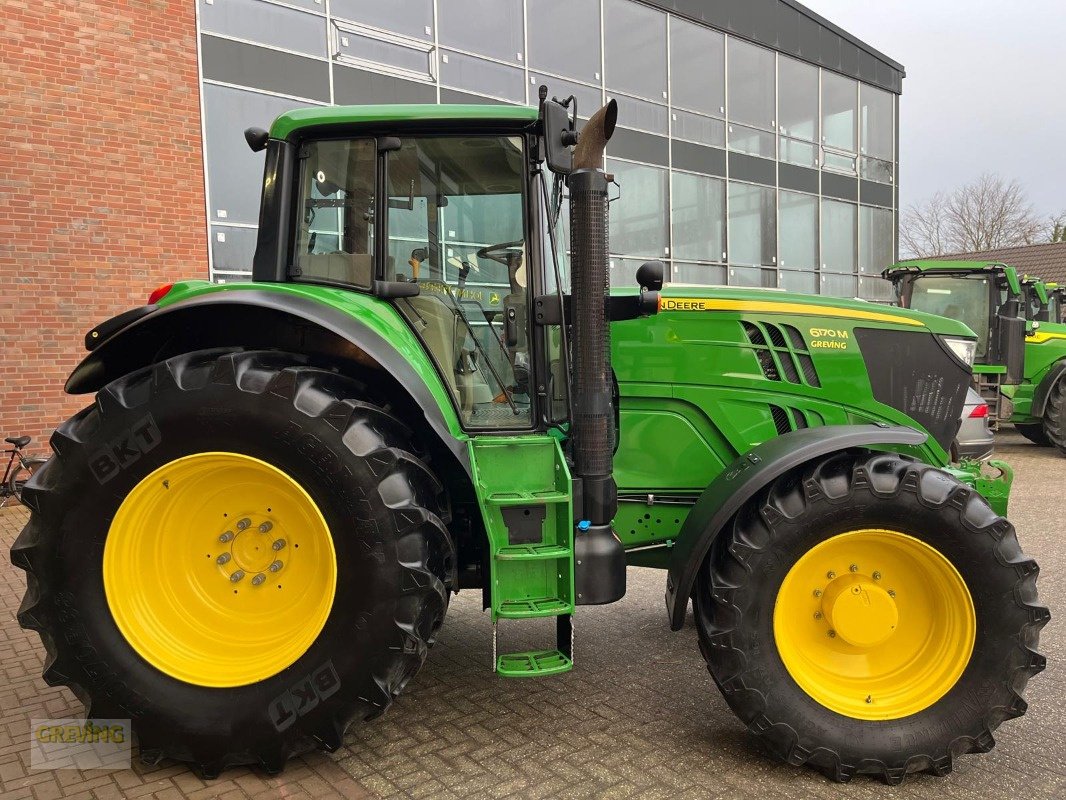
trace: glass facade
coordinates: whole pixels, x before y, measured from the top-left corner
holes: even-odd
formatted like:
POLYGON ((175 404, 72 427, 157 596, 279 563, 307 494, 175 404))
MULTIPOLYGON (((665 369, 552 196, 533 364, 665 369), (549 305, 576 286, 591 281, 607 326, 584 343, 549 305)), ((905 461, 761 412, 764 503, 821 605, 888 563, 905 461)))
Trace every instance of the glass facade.
MULTIPOLYGON (((242 135, 247 126, 265 127, 283 110, 306 105, 443 102, 536 104, 538 87, 546 83, 550 96, 574 96, 584 119, 610 97, 619 102, 619 128, 607 151, 606 167, 621 187, 611 209, 612 281, 632 285, 636 268, 649 257, 663 260, 673 282, 767 287, 885 300, 888 294, 878 272, 896 259, 897 97, 894 93, 635 0, 331 0, 198 0, 203 120, 212 278, 223 282, 250 274, 264 155, 249 152, 242 135)), ((330 236, 326 219, 318 236, 330 236)))

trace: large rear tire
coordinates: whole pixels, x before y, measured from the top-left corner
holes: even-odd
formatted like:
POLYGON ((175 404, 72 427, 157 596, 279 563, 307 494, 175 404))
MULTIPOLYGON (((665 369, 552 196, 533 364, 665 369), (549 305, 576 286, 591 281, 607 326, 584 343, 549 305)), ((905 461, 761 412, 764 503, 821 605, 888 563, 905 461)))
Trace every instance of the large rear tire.
POLYGON ((215 350, 178 356, 113 382, 97 395, 96 403, 63 424, 51 438, 54 456, 23 490, 32 517, 12 549, 12 562, 27 571, 27 591, 17 618, 24 627, 39 631, 46 649, 45 681, 68 685, 86 705, 88 718, 131 718, 144 759, 181 759, 209 778, 231 765, 254 764, 276 773, 293 754, 316 747, 335 750, 350 722, 381 714, 420 667, 444 617, 455 578, 454 548, 445 524, 448 500, 402 422, 369 400, 364 386, 332 372, 307 366, 297 354, 215 350))
POLYGON ((1037 564, 1021 552, 1013 527, 992 511, 980 495, 942 471, 893 454, 848 451, 829 456, 778 479, 746 505, 717 537, 698 580, 694 606, 700 645, 710 671, 732 709, 774 756, 793 765, 807 764, 842 782, 864 772, 898 784, 910 772, 948 773, 957 754, 991 749, 993 730, 1004 720, 1023 715, 1027 707, 1022 695, 1027 680, 1044 668, 1045 658, 1037 652, 1038 634, 1050 615, 1037 601, 1037 564))
POLYGON ((1066 377, 1058 380, 1049 393, 1044 412, 1044 430, 1050 444, 1058 449, 1061 454, 1066 455, 1066 377))
POLYGON ((1031 442, 1036 445, 1045 447, 1052 445, 1048 436, 1043 423, 1039 422, 1037 423, 1015 423, 1014 427, 1018 433, 1031 442))

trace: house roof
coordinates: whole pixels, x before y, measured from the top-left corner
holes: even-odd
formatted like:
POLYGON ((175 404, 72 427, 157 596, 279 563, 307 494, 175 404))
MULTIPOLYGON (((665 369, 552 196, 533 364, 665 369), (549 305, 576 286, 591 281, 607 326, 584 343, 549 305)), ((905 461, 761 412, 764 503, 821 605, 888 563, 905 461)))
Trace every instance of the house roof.
POLYGON ((974 260, 999 261, 1015 268, 1020 275, 1030 275, 1039 277, 1047 281, 1066 285, 1066 242, 1049 243, 1002 248, 977 252, 948 254, 932 258, 939 260, 974 260))

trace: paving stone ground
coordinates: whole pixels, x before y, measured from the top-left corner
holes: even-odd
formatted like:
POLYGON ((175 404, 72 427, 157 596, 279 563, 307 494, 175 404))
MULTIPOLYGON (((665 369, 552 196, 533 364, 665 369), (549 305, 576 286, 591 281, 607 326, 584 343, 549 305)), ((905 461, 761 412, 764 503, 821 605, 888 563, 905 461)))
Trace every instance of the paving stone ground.
MULTIPOLYGON (((1000 438, 999 454, 1017 470, 1010 514, 1025 549, 1041 563, 1040 593, 1053 615, 1040 640, 1049 667, 1029 685, 1029 714, 998 729, 996 747, 989 755, 958 758, 954 773, 943 780, 922 775, 894 788, 862 778, 841 787, 812 772, 779 765, 762 757, 723 701, 701 661, 691 620, 680 633, 670 633, 665 622, 662 572, 631 569, 626 599, 609 607, 581 608, 576 619, 576 669, 567 675, 534 681, 503 680, 491 674, 491 628, 477 592, 465 592, 453 602, 445 627, 426 665, 385 717, 349 731, 344 748, 332 755, 311 754, 292 762, 280 777, 270 778, 240 768, 205 784, 180 764, 169 763, 117 772, 33 771, 29 768, 27 740, 30 718, 78 716, 82 707, 65 688, 50 688, 40 679, 43 651, 37 634, 21 630, 14 618, 25 587, 24 575, 4 558, 0 577, 0 798, 197 798, 464 798, 469 797, 572 798, 900 798, 1048 800, 1066 798, 1066 608, 1066 518, 1066 459, 1008 433, 1000 438)), ((516 650, 553 639, 549 627, 512 623, 501 629, 501 645, 516 650)), ((25 511, 16 508, 0 510, 0 543, 5 554, 26 519, 25 511)))

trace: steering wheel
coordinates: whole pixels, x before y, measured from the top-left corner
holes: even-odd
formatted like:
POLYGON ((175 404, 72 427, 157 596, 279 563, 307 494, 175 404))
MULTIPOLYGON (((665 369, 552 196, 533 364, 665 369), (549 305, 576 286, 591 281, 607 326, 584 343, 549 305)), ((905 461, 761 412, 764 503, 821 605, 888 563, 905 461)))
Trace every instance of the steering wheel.
POLYGON ((521 256, 525 243, 522 239, 518 241, 509 242, 490 245, 479 249, 475 252, 479 258, 487 258, 495 261, 506 267, 511 267, 515 256, 521 256))

